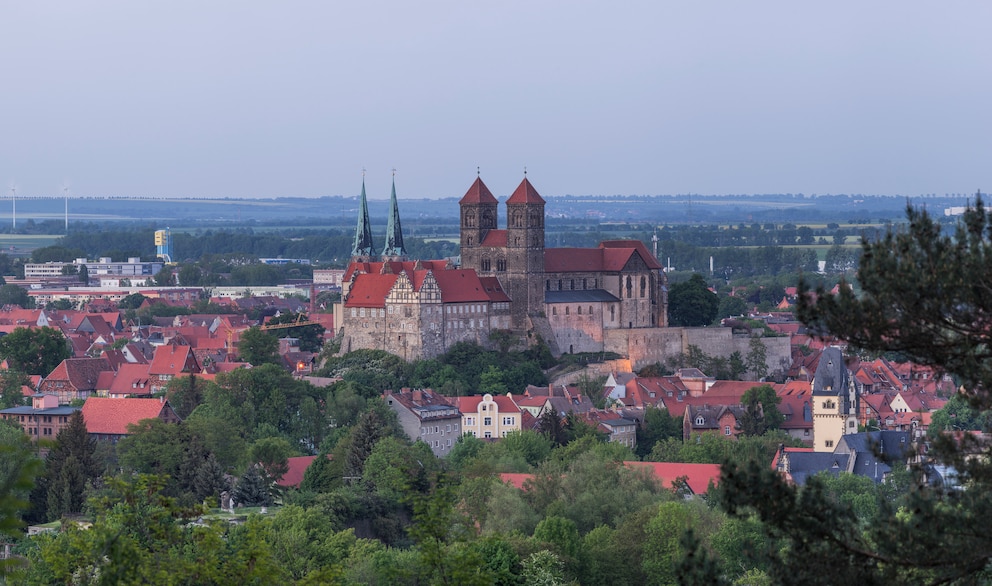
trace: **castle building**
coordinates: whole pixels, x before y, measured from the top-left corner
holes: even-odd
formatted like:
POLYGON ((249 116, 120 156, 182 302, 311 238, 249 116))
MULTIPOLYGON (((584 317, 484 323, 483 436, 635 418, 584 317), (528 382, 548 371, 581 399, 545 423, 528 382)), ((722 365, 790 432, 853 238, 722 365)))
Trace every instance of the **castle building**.
POLYGON ((815 452, 833 452, 844 435, 857 433, 859 399, 854 380, 849 371, 840 348, 828 347, 823 350, 812 383, 812 414, 815 452))
POLYGON ((553 353, 600 352, 620 346, 621 351, 631 344, 623 330, 642 332, 667 326, 667 282, 660 263, 641 241, 628 240, 605 241, 595 248, 545 248, 545 201, 526 177, 506 201, 506 229, 498 228, 499 202, 479 176, 459 202, 461 263, 457 268, 443 261, 407 261, 403 249, 394 180, 386 242, 381 258, 376 258, 363 186, 352 261, 345 273, 342 288, 342 352, 363 348, 380 348, 410 360, 437 356, 461 340, 491 346, 490 333, 501 329, 533 342, 537 335, 549 344, 553 353))

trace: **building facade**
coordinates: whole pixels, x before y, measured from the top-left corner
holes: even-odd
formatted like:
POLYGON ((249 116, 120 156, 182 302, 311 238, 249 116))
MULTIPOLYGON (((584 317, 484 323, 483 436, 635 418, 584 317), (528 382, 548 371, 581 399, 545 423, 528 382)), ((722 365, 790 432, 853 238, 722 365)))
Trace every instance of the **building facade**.
POLYGON ((604 241, 596 248, 545 248, 545 201, 526 177, 506 201, 507 228, 498 228, 499 201, 478 177, 459 202, 461 262, 458 268, 445 261, 407 261, 402 244, 394 186, 387 241, 381 256, 377 256, 369 224, 364 185, 351 262, 342 279, 342 304, 334 322, 342 325, 342 353, 361 348, 380 348, 409 360, 429 358, 445 353, 455 343, 465 341, 492 347, 491 333, 503 329, 522 341, 540 335, 555 354, 611 351, 618 346, 639 346, 639 339, 629 341, 631 331, 641 335, 667 326, 667 281, 661 265, 642 242, 631 240, 604 241))

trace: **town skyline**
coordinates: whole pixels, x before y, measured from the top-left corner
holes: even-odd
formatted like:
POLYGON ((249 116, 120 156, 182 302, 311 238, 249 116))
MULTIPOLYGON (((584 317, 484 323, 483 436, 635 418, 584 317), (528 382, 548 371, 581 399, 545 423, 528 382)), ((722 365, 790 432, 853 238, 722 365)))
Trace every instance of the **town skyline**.
POLYGON ((385 2, 341 6, 305 1, 290 8, 259 2, 149 6, 109 0, 95 3, 7 4, 0 11, 9 31, 0 40, 0 50, 12 57, 0 64, 0 107, 8 113, 0 139, 1 197, 62 195, 185 197, 310 197, 359 194, 364 169, 370 193, 386 193, 395 167, 398 199, 459 197, 479 169, 486 183, 501 191, 513 189, 526 170, 545 195, 761 194, 768 193, 917 195, 971 192, 989 183, 987 132, 991 116, 983 101, 992 77, 982 41, 992 7, 980 4, 932 5, 920 2, 842 3, 804 8, 781 2, 713 6, 636 2, 623 5, 509 2, 487 7, 446 2, 424 6, 385 2))

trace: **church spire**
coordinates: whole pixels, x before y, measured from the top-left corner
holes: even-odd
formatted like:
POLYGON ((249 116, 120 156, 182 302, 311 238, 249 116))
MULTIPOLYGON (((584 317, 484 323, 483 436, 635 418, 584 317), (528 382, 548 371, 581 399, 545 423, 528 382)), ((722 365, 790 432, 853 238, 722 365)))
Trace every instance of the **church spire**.
POLYGON ((390 209, 387 225, 385 246, 383 252, 383 259, 397 259, 406 257, 406 252, 403 243, 403 238, 398 208, 395 185, 395 169, 393 175, 390 209))
POLYGON ((353 258, 363 258, 371 261, 375 253, 371 230, 371 226, 368 211, 365 185, 364 174, 363 170, 363 178, 359 214, 352 254, 353 258))

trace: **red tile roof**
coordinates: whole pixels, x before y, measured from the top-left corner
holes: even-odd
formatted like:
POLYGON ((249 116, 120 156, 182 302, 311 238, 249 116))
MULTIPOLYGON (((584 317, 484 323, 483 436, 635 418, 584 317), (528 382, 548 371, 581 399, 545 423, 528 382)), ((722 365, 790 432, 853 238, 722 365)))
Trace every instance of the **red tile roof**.
POLYGON ((662 482, 665 488, 671 488, 674 481, 681 477, 686 477, 688 486, 694 494, 698 495, 706 493, 711 481, 715 487, 719 482, 720 466, 715 464, 674 463, 625 461, 624 465, 632 469, 646 468, 650 470, 658 480, 662 482))
POLYGON ((655 270, 662 269, 661 265, 648 250, 643 242, 635 240, 601 241, 599 248, 549 248, 545 250, 544 256, 546 272, 617 272, 622 270, 635 256, 639 256, 649 269, 655 270))
POLYGON ((304 477, 305 471, 316 458, 316 456, 301 456, 287 458, 288 468, 287 472, 275 483, 283 487, 298 487, 301 483, 304 477))
POLYGON ((70 358, 64 360, 46 377, 44 381, 68 381, 74 389, 82 391, 92 391, 96 390, 98 380, 101 372, 112 370, 109 361, 103 358, 70 358))
POLYGON ((500 473, 499 476, 501 481, 505 484, 509 484, 518 489, 523 490, 526 482, 532 480, 534 476, 533 474, 521 473, 500 473))
POLYGON ((138 394, 151 395, 151 386, 149 378, 149 364, 136 364, 126 363, 121 366, 109 388, 110 394, 115 395, 138 394))
POLYGON ((185 371, 188 361, 191 360, 195 363, 195 359, 191 347, 187 346, 177 346, 169 344, 157 347, 151 364, 148 371, 152 375, 177 375, 185 371))
MULTIPOLYGON (((473 414, 478 413, 478 406, 482 401, 485 395, 467 396, 453 397, 456 407, 464 414, 473 414)), ((497 395, 492 397, 501 413, 519 413, 520 410, 510 397, 503 395, 497 395)))
POLYGON ((493 229, 488 231, 480 245, 484 247, 503 248, 507 247, 508 243, 508 234, 507 230, 497 229, 493 229))
POLYGON ((166 409, 172 410, 168 403, 159 399, 132 398, 122 399, 91 397, 83 404, 82 412, 87 430, 91 434, 114 435, 128 435, 127 425, 135 424, 144 419, 159 418, 166 409))
POLYGON ((459 204, 486 203, 494 204, 499 202, 480 178, 482 177, 477 177, 464 196, 459 202, 459 204))
POLYGON ((516 189, 511 195, 506 202, 508 204, 542 204, 547 203, 539 194, 526 177, 525 177, 516 189))

